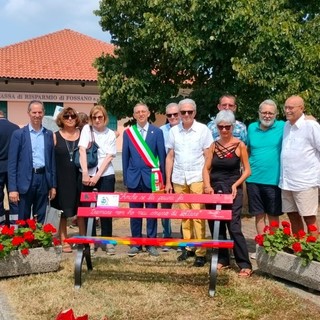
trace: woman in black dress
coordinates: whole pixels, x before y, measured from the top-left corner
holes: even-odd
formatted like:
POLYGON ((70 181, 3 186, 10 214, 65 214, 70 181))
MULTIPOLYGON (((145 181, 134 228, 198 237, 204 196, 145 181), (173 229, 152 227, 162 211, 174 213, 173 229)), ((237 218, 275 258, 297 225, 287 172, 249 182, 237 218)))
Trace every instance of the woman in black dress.
MULTIPOLYGON (((232 133, 235 122, 235 118, 233 112, 229 110, 222 110, 217 115, 215 121, 221 137, 211 145, 208 158, 206 160, 203 171, 204 193, 216 193, 221 192, 225 194, 232 194, 234 199, 232 206, 232 220, 227 222, 221 222, 220 227, 219 238, 226 239, 226 226, 231 237, 234 241, 234 251, 235 260, 240 269, 239 277, 250 277, 252 273, 252 268, 245 239, 241 229, 241 215, 243 196, 242 185, 245 180, 251 173, 246 145, 238 139, 234 137, 232 133)), ((229 265, 230 261, 229 253, 228 249, 219 249, 218 262, 218 270, 229 265)), ((213 221, 209 220, 209 226, 212 234, 213 225, 213 221)))
POLYGON ((72 108, 68 107, 63 109, 57 116, 56 122, 60 129, 60 130, 54 133, 55 152, 57 179, 57 196, 52 202, 52 206, 62 211, 59 230, 60 239, 63 246, 63 252, 72 252, 71 246, 63 241, 67 238, 67 218, 75 216, 77 214, 77 210, 79 199, 79 191, 77 187, 77 183, 79 174, 79 169, 74 165, 73 158, 73 154, 78 145, 80 134, 80 130, 77 128, 80 122, 77 112, 72 108))

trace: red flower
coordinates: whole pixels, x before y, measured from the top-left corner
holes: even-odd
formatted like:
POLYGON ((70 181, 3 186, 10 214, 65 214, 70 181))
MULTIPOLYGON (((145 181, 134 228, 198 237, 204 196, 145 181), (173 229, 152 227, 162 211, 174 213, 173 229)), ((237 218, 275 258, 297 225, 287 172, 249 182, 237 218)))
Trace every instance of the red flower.
POLYGON ((286 221, 282 221, 282 223, 281 221, 282 227, 286 228, 286 227, 290 228, 290 223, 286 221))
POLYGON ((317 231, 317 229, 316 225, 308 225, 308 228, 309 232, 313 232, 317 231))
POLYGON ((317 240, 317 238, 313 236, 308 236, 306 240, 306 242, 316 242, 317 240))
POLYGON ((270 235, 274 235, 276 233, 274 231, 270 231, 269 233, 270 235))
POLYGON ((296 242, 292 244, 292 248, 294 251, 295 252, 300 252, 302 251, 302 247, 300 242, 296 242))
POLYGON ((26 221, 24 220, 17 220, 16 223, 18 226, 25 226, 26 225, 26 221))
POLYGON ((14 231, 15 231, 13 226, 9 227, 5 225, 2 229, 1 232, 3 235, 12 236, 14 235, 14 231))
POLYGON ((60 240, 56 238, 53 238, 53 242, 54 246, 57 246, 61 244, 60 240))
POLYGON ((263 246, 264 236, 260 234, 258 234, 257 236, 256 234, 255 241, 259 246, 263 246))
POLYGON ((270 226, 273 228, 278 228, 279 227, 279 223, 275 221, 271 221, 270 226))
POLYGON ((13 246, 18 246, 20 245, 25 241, 23 237, 19 236, 15 236, 14 238, 13 236, 12 242, 11 240, 13 246))
POLYGON ((290 235, 291 233, 291 231, 289 227, 284 227, 283 229, 283 233, 287 235, 290 235))
POLYGON ((225 158, 233 158, 233 157, 232 153, 227 153, 229 154, 226 154, 225 158))
POLYGON ((264 233, 268 233, 266 232, 270 231, 270 227, 269 226, 265 226, 263 230, 264 233))
POLYGON ((29 249, 27 248, 25 248, 21 250, 21 254, 24 255, 28 255, 29 253, 29 249))
POLYGON ((0 251, 3 251, 4 247, 1 243, 0 246, 0 251))
POLYGON ((302 238, 306 236, 306 232, 303 230, 299 230, 298 233, 297 237, 301 239, 302 238))
POLYGON ((36 221, 33 219, 27 219, 27 223, 28 225, 32 230, 36 230, 36 221))
POLYGON ((24 233, 23 236, 25 240, 26 241, 31 243, 34 239, 34 235, 32 231, 28 231, 24 233))
POLYGON ((43 226, 43 231, 47 233, 54 233, 56 232, 56 228, 52 225, 51 224, 47 224, 43 226))

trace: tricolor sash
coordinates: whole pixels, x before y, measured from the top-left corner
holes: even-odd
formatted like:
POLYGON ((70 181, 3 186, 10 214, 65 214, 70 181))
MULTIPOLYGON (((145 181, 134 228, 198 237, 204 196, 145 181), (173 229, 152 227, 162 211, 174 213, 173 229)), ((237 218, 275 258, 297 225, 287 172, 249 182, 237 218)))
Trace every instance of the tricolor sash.
POLYGON ((143 138, 136 125, 134 125, 127 130, 129 138, 135 147, 141 157, 147 166, 151 168, 151 186, 152 192, 156 192, 163 189, 163 179, 162 174, 160 170, 159 163, 159 158, 154 156, 153 152, 151 150, 148 145, 143 138))

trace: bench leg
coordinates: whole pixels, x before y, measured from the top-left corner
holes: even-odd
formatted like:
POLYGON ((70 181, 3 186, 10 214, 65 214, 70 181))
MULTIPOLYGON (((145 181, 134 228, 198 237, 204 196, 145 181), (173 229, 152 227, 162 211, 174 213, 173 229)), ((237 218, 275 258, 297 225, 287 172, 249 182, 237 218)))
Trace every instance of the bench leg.
POLYGON ((209 295, 214 298, 216 285, 217 279, 217 273, 218 255, 218 249, 213 249, 211 260, 210 268, 209 281, 209 295))
POLYGON ((90 245, 86 244, 78 244, 77 249, 74 272, 75 276, 75 288, 78 289, 81 287, 82 282, 81 278, 82 274, 82 265, 84 258, 86 261, 87 267, 89 271, 93 269, 92 264, 90 252, 90 245))
MULTIPOLYGON (((210 267, 209 290, 209 295, 214 298, 217 279, 217 272, 218 258, 218 254, 219 250, 217 249, 213 249, 212 254, 210 267)), ((218 220, 214 222, 213 239, 214 240, 218 240, 219 238, 220 221, 218 220)), ((216 209, 221 211, 221 206, 217 205, 216 209)))

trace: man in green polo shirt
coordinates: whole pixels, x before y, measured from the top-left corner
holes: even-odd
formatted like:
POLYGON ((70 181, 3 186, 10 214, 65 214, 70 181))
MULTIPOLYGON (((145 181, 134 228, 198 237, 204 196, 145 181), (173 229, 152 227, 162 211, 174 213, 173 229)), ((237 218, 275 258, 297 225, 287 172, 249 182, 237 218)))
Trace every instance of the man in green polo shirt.
POLYGON ((284 125, 284 121, 276 119, 278 112, 275 102, 271 100, 265 100, 260 104, 258 113, 259 115, 259 121, 250 124, 248 128, 248 143, 249 159, 251 170, 251 176, 247 178, 246 182, 250 214, 255 216, 257 234, 263 234, 266 224, 270 225, 272 221, 279 222, 279 217, 282 213, 281 202, 281 190, 278 186, 280 174, 280 157, 284 125))

